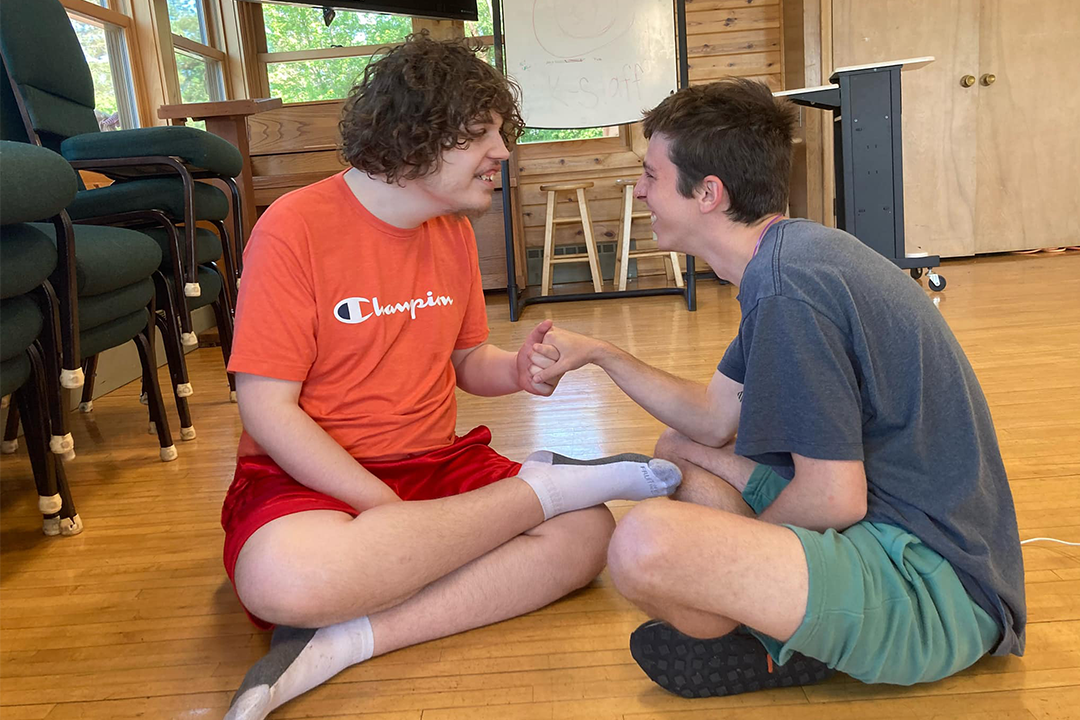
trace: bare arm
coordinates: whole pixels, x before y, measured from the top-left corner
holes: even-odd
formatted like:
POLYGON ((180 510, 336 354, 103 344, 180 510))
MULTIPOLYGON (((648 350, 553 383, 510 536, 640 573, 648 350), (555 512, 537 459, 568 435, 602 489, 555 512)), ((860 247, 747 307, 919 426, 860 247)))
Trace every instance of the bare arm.
POLYGON ((238 400, 241 418, 245 429, 279 466, 300 483, 312 489, 343 501, 360 511, 379 505, 400 500, 393 490, 363 467, 298 406, 301 383, 242 373, 236 373, 238 400))
MULTIPOLYGON (((530 356, 535 348, 544 342, 545 335, 551 327, 551 320, 544 320, 532 330, 516 354, 485 343, 471 348, 453 350, 451 361, 455 369, 458 387, 471 394, 484 397, 510 394, 521 390, 546 397, 552 394, 559 381, 558 376, 544 382, 535 382, 529 368, 531 364, 530 356)), ((547 352, 558 355, 553 348, 547 347, 547 352)))
POLYGON ((663 423, 695 441, 710 447, 720 447, 734 437, 738 424, 742 385, 717 372, 707 386, 675 376, 648 365, 614 345, 555 327, 544 340, 559 350, 559 360, 549 367, 539 371, 534 379, 541 381, 591 363, 601 367, 622 390, 640 406, 663 423))
POLYGON ((761 514, 758 519, 777 524, 789 524, 820 531, 831 528, 839 531, 847 528, 865 518, 867 507, 867 485, 863 461, 819 460, 792 453, 795 466, 795 476, 783 491, 761 514))

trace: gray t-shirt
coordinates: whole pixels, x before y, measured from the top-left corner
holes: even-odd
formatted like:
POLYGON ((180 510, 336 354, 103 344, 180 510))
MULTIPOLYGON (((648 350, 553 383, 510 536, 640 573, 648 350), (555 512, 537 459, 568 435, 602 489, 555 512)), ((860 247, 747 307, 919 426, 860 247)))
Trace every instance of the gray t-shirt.
POLYGON ((1023 654, 1026 614, 1023 565, 1014 506, 986 399, 959 342, 923 289, 903 271, 847 233, 804 220, 786 220, 769 229, 744 274, 738 298, 743 312, 739 330, 717 369, 744 387, 735 452, 767 465, 789 479, 795 474, 791 453, 819 459, 863 460, 868 484, 867 521, 890 523, 910 532, 950 562, 970 596, 1003 626, 1003 637, 993 654, 1023 654))

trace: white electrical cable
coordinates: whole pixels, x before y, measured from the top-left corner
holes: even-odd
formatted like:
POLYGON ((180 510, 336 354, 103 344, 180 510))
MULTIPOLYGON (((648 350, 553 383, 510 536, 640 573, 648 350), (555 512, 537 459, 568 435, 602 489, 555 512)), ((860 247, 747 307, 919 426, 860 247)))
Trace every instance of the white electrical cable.
POLYGON ((1021 541, 1021 545, 1039 541, 1044 541, 1057 543, 1070 546, 1080 546, 1080 542, 1070 542, 1054 538, 1046 537, 1037 537, 1021 541))

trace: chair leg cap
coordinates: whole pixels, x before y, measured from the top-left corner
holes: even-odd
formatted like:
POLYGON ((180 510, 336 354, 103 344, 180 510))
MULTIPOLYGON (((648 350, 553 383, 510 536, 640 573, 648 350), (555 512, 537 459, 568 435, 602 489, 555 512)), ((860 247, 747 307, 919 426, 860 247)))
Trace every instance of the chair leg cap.
POLYGON ((78 408, 79 412, 84 413, 89 413, 93 411, 93 400, 88 402, 80 402, 78 408))
POLYGON ((61 518, 60 523, 60 534, 63 536, 73 536, 79 534, 83 531, 84 527, 80 517, 77 513, 73 518, 61 518))
POLYGON ((197 335, 193 332, 188 332, 183 334, 182 332, 181 341, 184 346, 196 346, 198 343, 197 335))
POLYGON ((141 405, 148 406, 148 394, 144 392, 140 394, 139 401, 141 405))
POLYGON ((196 439, 196 432, 193 426, 188 427, 180 427, 180 436, 183 441, 188 441, 196 439))
POLYGON ((233 391, 230 391, 230 402, 235 403, 239 402, 238 401, 237 397, 237 393, 235 390, 231 390, 233 391))
POLYGON ((84 527, 80 517, 76 514, 73 518, 63 518, 58 516, 44 519, 43 524, 43 533, 47 536, 73 536, 82 532, 84 527))
POLYGON ((177 385, 175 389, 176 395, 181 398, 186 398, 193 395, 193 388, 190 382, 188 383, 182 383, 177 385))
POLYGON ((169 445, 171 446, 160 448, 160 457, 163 462, 169 462, 178 458, 178 451, 174 445, 169 445))
POLYGON ((83 371, 80 367, 74 370, 62 369, 60 376, 61 387, 68 389, 74 389, 81 388, 84 384, 85 379, 83 371))
POLYGON ((186 297, 201 297, 201 287, 199 283, 185 283, 184 292, 186 297))
POLYGON ((58 435, 51 436, 50 441, 50 449, 52 453, 59 455, 63 455, 73 450, 73 439, 70 432, 62 436, 58 435))
POLYGON ((61 460, 66 463, 74 461, 76 457, 74 450, 70 450, 60 455, 61 460))
POLYGON ((147 434, 152 435, 156 434, 157 430, 156 421, 150 421, 148 427, 147 434))
POLYGON ((0 453, 5 454, 14 454, 18 450, 19 442, 16 438, 15 440, 5 440, 0 443, 0 453))
POLYGON ((59 494, 51 496, 38 496, 38 510, 44 515, 50 515, 58 513, 62 507, 62 500, 59 494))

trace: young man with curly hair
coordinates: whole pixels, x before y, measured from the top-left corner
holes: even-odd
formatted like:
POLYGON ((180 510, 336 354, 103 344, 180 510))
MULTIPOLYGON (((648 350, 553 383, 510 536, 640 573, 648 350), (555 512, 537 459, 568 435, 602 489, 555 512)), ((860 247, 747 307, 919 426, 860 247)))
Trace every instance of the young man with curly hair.
POLYGON ((485 426, 456 437, 455 387, 482 397, 523 391, 548 397, 559 379, 533 383, 529 354, 538 348, 558 357, 543 341, 551 322, 539 323, 516 354, 485 344, 488 332, 475 240, 466 214, 488 210, 499 165, 522 130, 515 88, 461 42, 437 42, 418 34, 372 62, 346 102, 340 130, 349 170, 280 198, 260 219, 247 246, 231 360, 243 424, 236 475, 222 509, 226 569, 249 616, 262 628, 276 626, 269 653, 247 673, 227 715, 230 720, 255 720, 349 666, 386 652, 528 613, 590 582, 602 569, 614 522, 603 502, 671 494, 681 477, 675 464, 642 456, 621 456, 582 463, 547 452, 533 453, 522 466, 494 452, 485 426))
POLYGON ((623 518, 610 543, 608 567, 617 589, 654 618, 631 635, 631 654, 656 683, 687 698, 813 683, 838 670, 866 683, 910 684, 944 679, 987 655, 1023 654, 1026 612, 1023 567, 1015 511, 987 402, 963 350, 926 292, 893 264, 847 233, 785 216, 795 111, 760 83, 735 79, 681 90, 645 115, 644 130, 650 141, 636 193, 649 206, 659 247, 705 258, 718 275, 737 285, 742 322, 707 387, 660 372, 607 343, 555 328, 544 339, 559 350, 559 362, 535 371, 533 382, 548 381, 585 364, 599 365, 637 403, 668 426, 654 452, 679 464, 684 480, 673 499, 642 501, 623 518))

